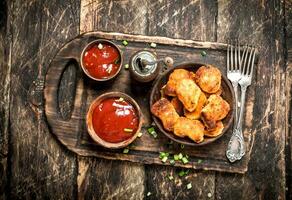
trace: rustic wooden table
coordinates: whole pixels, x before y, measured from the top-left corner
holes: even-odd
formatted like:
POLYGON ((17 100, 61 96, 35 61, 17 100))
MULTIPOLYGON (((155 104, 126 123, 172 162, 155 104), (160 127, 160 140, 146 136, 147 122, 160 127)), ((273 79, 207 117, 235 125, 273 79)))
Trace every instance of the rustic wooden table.
POLYGON ((292 0, 251 1, 235 0, 227 1, 205 0, 168 1, 164 0, 71 0, 7 1, 0 2, 0 178, 0 199, 44 199, 205 199, 292 199, 292 165, 291 158, 292 145, 291 130, 292 60, 292 0), (248 98, 245 122, 248 131, 255 136, 248 171, 244 175, 220 172, 191 170, 187 176, 182 178, 176 175, 178 170, 172 167, 136 164, 127 162, 81 157, 69 151, 57 141, 43 121, 43 107, 30 104, 30 88, 39 73, 45 73, 51 60, 61 46, 80 33, 97 30, 111 31, 147 35, 153 35, 205 41, 224 42, 231 38, 239 38, 243 41, 256 45, 259 49, 260 55, 255 80, 255 92, 248 93, 248 98), (185 185, 192 181, 192 188, 188 191, 185 185), (174 176, 174 181, 169 181, 166 176, 170 174, 174 176))

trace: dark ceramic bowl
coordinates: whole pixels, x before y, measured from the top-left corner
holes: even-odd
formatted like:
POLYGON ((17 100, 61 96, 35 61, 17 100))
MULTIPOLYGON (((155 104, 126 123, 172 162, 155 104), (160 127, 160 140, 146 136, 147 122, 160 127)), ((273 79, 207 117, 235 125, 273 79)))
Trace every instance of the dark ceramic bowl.
MULTIPOLYGON (((234 92, 232 86, 229 81, 223 73, 221 73, 222 75, 221 88, 222 86, 222 95, 221 95, 229 104, 231 108, 231 109, 227 116, 222 120, 224 127, 223 131, 221 132, 223 133, 218 136, 213 138, 205 137, 203 142, 199 143, 196 143, 190 139, 186 137, 184 138, 178 137, 172 132, 170 132, 164 129, 163 125, 160 119, 152 115, 153 119, 159 130, 163 133, 169 138, 174 141, 185 145, 196 146, 200 146, 208 144, 213 142, 221 137, 230 127, 232 125, 234 109, 234 92)), ((157 101, 161 98, 161 93, 160 91, 163 86, 167 83, 169 76, 175 69, 184 69, 195 72, 197 69, 206 64, 194 63, 189 63, 187 64, 183 64, 172 68, 164 72, 156 81, 151 92, 150 101, 150 107, 157 101)))

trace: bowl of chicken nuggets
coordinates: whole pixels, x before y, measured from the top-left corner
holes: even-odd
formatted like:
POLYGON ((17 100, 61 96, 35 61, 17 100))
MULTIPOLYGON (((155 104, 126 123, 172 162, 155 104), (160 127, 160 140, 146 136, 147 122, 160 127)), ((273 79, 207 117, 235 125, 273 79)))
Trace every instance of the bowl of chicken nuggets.
POLYGON ((233 122, 234 92, 232 86, 228 80, 216 66, 197 63, 189 63, 177 66, 164 72, 156 81, 151 92, 150 101, 150 109, 155 123, 161 132, 174 141, 183 144, 193 146, 199 146, 208 144, 220 138, 229 128, 233 122))

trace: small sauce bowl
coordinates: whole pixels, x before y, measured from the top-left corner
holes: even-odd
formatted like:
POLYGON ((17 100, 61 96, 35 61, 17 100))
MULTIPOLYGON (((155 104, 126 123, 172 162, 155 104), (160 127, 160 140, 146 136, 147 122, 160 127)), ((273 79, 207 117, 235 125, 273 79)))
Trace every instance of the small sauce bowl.
POLYGON ((119 47, 111 41, 102 39, 97 39, 87 44, 82 51, 80 59, 80 64, 82 69, 87 76, 96 81, 107 81, 112 79, 118 75, 122 67, 123 62, 122 53, 119 47), (111 61, 111 56, 115 57, 113 56, 118 55, 116 59, 111 61), (103 75, 106 73, 109 75, 107 76, 103 75), (100 66, 105 65, 105 68, 100 66), (96 76, 101 75, 101 78, 96 76), (110 64, 109 62, 110 59, 110 64))
MULTIPOLYGON (((91 104, 87 113, 86 121, 87 125, 87 129, 89 134, 94 141, 100 145, 107 148, 114 149, 122 148, 127 146, 134 141, 137 137, 141 129, 143 121, 142 113, 140 108, 139 106, 134 99, 127 95, 123 93, 119 92, 108 92, 97 97, 91 104), (106 141, 99 136, 94 129, 93 120, 94 111, 104 100, 108 99, 112 99, 113 98, 123 98, 123 100, 132 105, 134 109, 138 119, 138 125, 135 133, 131 133, 132 135, 131 137, 127 139, 120 142, 110 142, 106 141)), ((102 120, 104 119, 99 119, 102 120)))

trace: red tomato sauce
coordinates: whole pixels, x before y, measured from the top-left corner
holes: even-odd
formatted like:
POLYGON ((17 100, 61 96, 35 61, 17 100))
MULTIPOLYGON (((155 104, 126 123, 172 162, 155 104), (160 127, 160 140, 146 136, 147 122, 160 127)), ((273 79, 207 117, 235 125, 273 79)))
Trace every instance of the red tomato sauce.
POLYGON ((126 140, 130 138, 137 132, 139 121, 135 108, 129 103, 127 101, 116 98, 109 98, 104 100, 94 109, 93 114, 92 120, 94 130, 97 135, 102 139, 108 142, 115 143, 121 142, 126 140))
POLYGON ((114 75, 115 75, 119 68, 120 64, 120 54, 117 48, 111 44, 109 43, 103 42, 105 43, 97 43, 88 48, 83 55, 83 65, 85 69, 92 77, 100 79, 108 78, 114 75))

